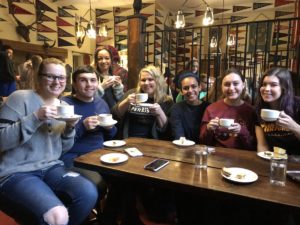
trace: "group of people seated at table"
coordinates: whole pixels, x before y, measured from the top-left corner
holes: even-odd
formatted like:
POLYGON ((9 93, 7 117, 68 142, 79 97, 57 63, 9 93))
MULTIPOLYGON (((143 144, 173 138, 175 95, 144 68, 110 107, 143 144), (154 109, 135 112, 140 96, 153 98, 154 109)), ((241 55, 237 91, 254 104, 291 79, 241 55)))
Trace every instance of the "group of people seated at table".
MULTIPOLYGON (((63 62, 53 58, 43 59, 36 74, 34 90, 19 90, 12 93, 3 103, 0 109, 0 189, 1 209, 16 218, 20 217, 29 224, 73 225, 82 224, 103 194, 105 187, 101 175, 95 172, 77 168, 73 164, 74 159, 81 155, 103 147, 103 141, 119 138, 138 137, 156 139, 174 140, 183 137, 198 144, 261 151, 271 150, 275 146, 285 148, 288 154, 300 155, 296 148, 300 143, 300 99, 294 95, 290 72, 284 68, 275 67, 268 70, 263 74, 259 83, 256 105, 255 107, 244 101, 246 86, 244 77, 237 69, 230 69, 224 73, 220 80, 221 84, 222 99, 212 103, 208 102, 205 97, 199 98, 201 87, 201 81, 198 74, 185 70, 178 75, 178 84, 183 100, 176 103, 166 91, 166 83, 159 69, 152 65, 142 68, 139 74, 137 87, 124 92, 122 78, 113 74, 112 66, 113 60, 111 51, 107 48, 100 48, 96 50, 94 65, 81 66, 74 71, 72 78, 73 92, 68 96, 61 97, 66 85, 66 72, 63 62), (63 121, 57 120, 57 107, 60 103, 74 105, 74 113, 82 117, 63 121), (272 109, 281 111, 276 122, 265 122, 260 116, 260 109, 272 109), (112 113, 118 124, 107 126, 99 126, 98 115, 103 113, 112 113), (135 96, 139 93, 148 93, 147 104, 137 104, 135 96), (234 118, 234 123, 228 127, 220 126, 220 118, 234 118)), ((155 223, 172 224, 175 218, 168 215, 155 223)), ((107 186, 113 188, 108 177, 107 186)), ((146 220, 140 217, 141 224, 146 220)))

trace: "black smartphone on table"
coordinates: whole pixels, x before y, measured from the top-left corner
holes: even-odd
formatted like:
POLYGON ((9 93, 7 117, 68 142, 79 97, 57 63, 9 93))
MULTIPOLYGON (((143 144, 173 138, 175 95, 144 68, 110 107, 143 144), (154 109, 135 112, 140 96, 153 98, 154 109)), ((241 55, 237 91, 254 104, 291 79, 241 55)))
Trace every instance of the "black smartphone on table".
POLYGON ((159 170, 169 164, 169 161, 164 159, 156 159, 154 160, 148 164, 147 164, 143 167, 147 170, 153 171, 155 172, 159 170))

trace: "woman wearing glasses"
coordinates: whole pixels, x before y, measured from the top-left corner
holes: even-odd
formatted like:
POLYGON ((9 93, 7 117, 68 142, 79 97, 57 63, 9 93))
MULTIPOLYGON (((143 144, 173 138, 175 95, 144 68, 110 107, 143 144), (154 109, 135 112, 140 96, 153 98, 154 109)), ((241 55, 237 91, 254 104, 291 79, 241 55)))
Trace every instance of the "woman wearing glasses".
POLYGON ((79 225, 86 217, 95 204, 97 197, 97 191, 93 184, 84 178, 79 174, 66 170, 63 164, 59 159, 63 151, 70 149, 74 142, 75 131, 74 127, 77 122, 77 119, 65 122, 56 120, 55 118, 57 113, 56 107, 60 102, 57 97, 64 91, 66 83, 66 73, 64 65, 61 61, 53 58, 49 58, 43 60, 36 75, 35 84, 36 90, 23 90, 17 91, 10 95, 7 100, 0 109, 0 189, 1 209, 13 217, 18 216, 22 223, 35 224, 41 224, 62 225, 66 224, 79 225))

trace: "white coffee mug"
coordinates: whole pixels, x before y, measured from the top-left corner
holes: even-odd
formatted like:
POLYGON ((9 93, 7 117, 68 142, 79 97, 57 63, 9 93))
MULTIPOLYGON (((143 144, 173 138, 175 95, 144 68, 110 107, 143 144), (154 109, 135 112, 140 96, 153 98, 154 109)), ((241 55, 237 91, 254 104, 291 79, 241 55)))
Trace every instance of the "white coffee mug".
POLYGON ((146 102, 148 99, 148 94, 146 93, 137 93, 136 96, 136 102, 139 103, 146 102))
POLYGON ((234 123, 234 119, 222 118, 220 120, 219 118, 219 122, 220 126, 225 127, 229 127, 234 123))
POLYGON ((281 111, 276 110, 266 109, 261 109, 261 116, 263 120, 268 121, 275 121, 278 119, 280 112, 281 111))
POLYGON ((99 114, 98 117, 99 122, 103 124, 107 124, 112 122, 113 121, 112 114, 99 114))
POLYGON ((74 114, 74 106, 72 105, 61 105, 57 106, 57 115, 60 116, 73 116, 74 114))

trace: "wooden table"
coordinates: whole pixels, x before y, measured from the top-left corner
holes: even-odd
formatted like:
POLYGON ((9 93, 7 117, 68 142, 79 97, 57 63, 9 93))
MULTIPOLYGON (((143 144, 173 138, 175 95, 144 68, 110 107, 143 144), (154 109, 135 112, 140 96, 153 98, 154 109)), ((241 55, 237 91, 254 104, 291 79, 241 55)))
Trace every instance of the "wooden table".
MULTIPOLYGON (((195 169, 193 164, 194 160, 194 150, 200 147, 198 145, 189 147, 181 147, 175 146, 172 142, 157 140, 138 138, 128 138, 125 146, 117 148, 103 149, 96 150, 80 157, 75 160, 75 165, 79 167, 96 171, 102 173, 142 182, 151 182, 165 187, 176 188, 186 191, 206 192, 212 194, 228 195, 267 202, 274 204, 300 208, 300 185, 287 179, 285 187, 271 185, 269 181, 269 172, 270 162, 258 157, 255 152, 233 149, 219 148, 217 147, 215 152, 209 155, 207 169, 195 169), (257 181, 249 184, 240 184, 229 182, 221 177, 221 169, 223 166, 230 167, 240 167, 249 169, 257 173, 259 177, 257 181), (129 157, 128 161, 122 164, 116 165, 109 165, 101 163, 99 159, 102 155, 113 152, 124 152, 124 149, 129 147, 136 147, 145 154, 144 156, 135 158, 129 157), (144 166, 155 158, 164 158, 170 160, 170 164, 156 173, 144 169, 144 166)), ((288 169, 300 169, 300 165, 289 163, 288 169)))

